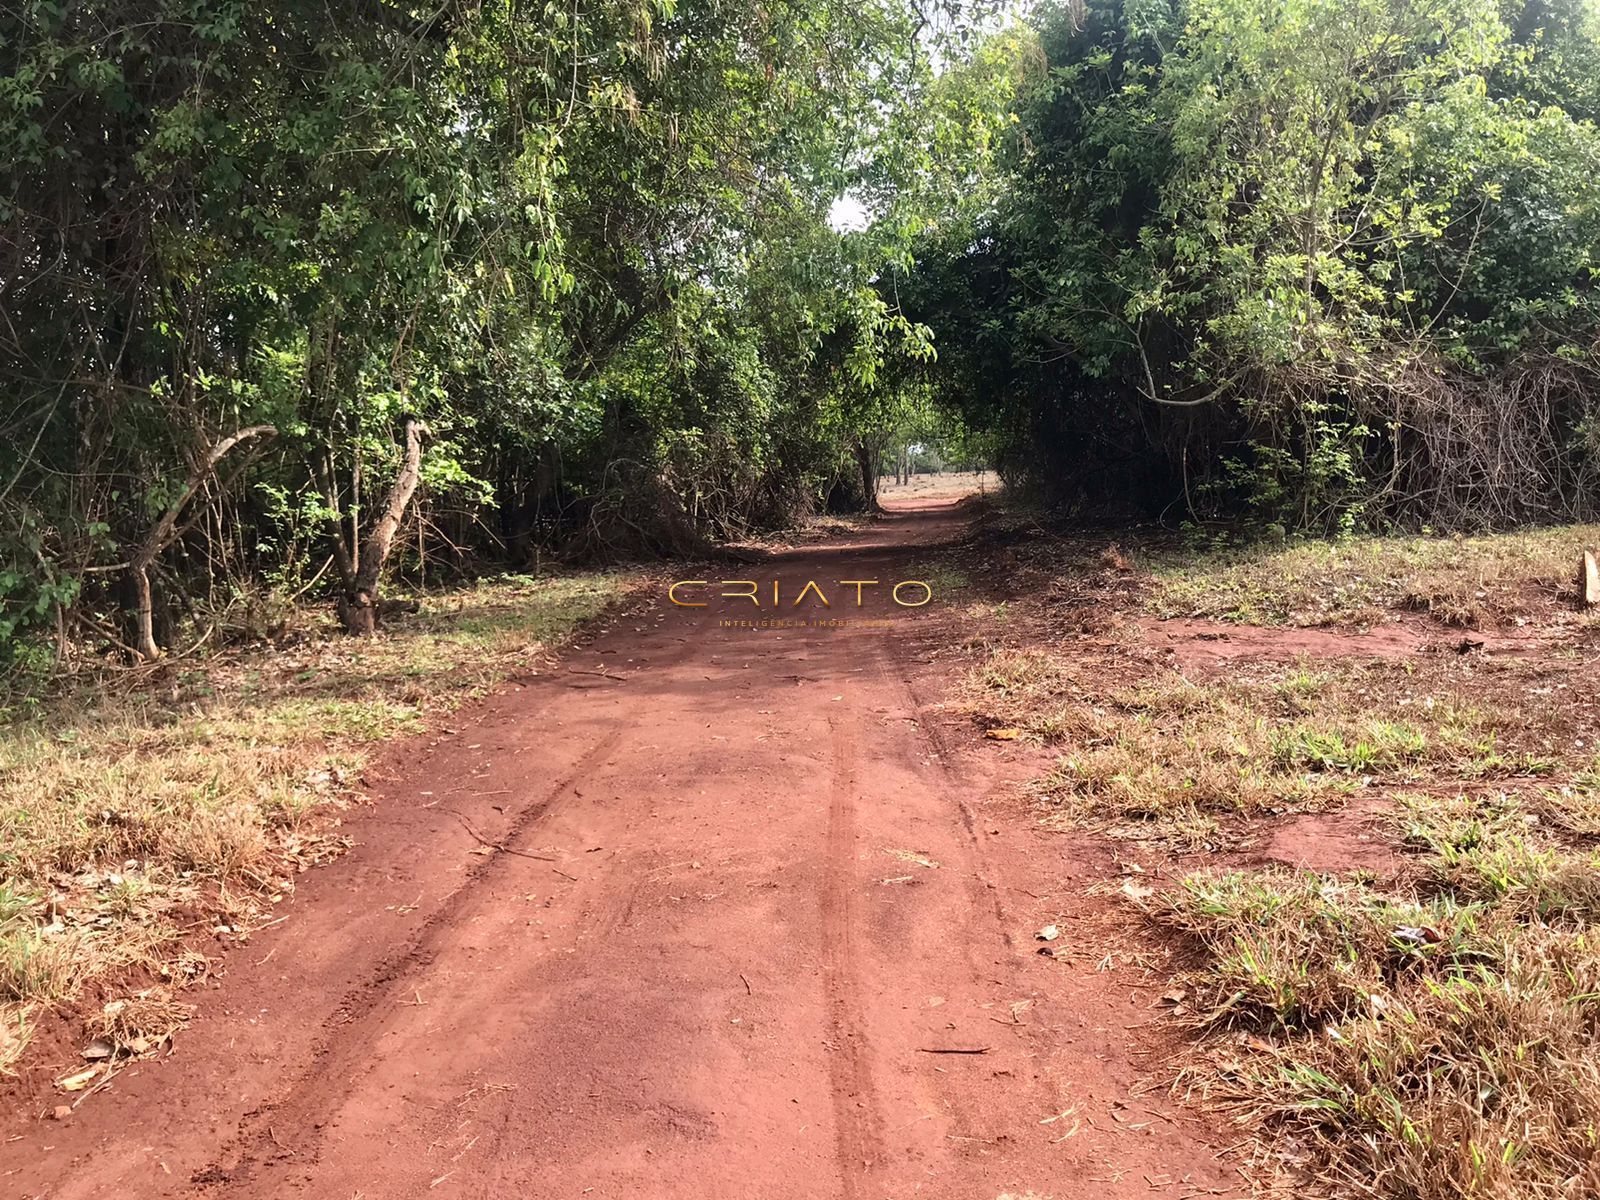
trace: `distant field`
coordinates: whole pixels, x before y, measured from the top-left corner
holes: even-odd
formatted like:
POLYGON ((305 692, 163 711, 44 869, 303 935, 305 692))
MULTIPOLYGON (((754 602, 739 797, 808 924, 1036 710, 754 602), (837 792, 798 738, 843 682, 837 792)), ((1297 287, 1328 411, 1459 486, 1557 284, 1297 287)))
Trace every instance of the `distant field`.
POLYGON ((897 484, 892 479, 880 481, 879 495, 881 500, 888 501, 911 498, 921 499, 954 498, 977 493, 999 491, 1000 480, 994 472, 957 472, 913 475, 905 485, 897 484))

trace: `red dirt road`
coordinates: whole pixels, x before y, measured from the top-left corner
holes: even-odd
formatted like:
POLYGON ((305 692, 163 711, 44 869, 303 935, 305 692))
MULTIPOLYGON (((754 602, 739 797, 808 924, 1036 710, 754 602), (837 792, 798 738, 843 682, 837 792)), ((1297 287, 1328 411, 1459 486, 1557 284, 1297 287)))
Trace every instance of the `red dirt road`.
POLYGON ((811 578, 829 591, 833 616, 894 622, 888 627, 721 628, 721 619, 759 616, 747 600, 621 619, 550 672, 458 716, 454 730, 390 754, 377 803, 349 824, 357 846, 340 862, 305 876, 288 921, 239 949, 170 1056, 131 1067, 63 1123, 16 1115, 0 1148, 0 1196, 437 1197, 819 1198, 1176 1197, 1237 1194, 1195 1114, 1136 1086, 1160 1069, 1140 1057, 1153 994, 1133 971, 1096 972, 1092 957, 1056 961, 1036 953, 1035 929, 1059 919, 1069 946, 1088 883, 1113 875, 1109 853, 1088 839, 1041 833, 997 775, 1011 751, 982 745, 934 706, 942 682, 919 659, 929 645, 967 632, 941 603, 901 610, 869 588, 862 610, 833 580, 919 578, 933 546, 962 532, 961 510, 924 501, 848 541, 794 550, 737 571, 791 597, 811 578))

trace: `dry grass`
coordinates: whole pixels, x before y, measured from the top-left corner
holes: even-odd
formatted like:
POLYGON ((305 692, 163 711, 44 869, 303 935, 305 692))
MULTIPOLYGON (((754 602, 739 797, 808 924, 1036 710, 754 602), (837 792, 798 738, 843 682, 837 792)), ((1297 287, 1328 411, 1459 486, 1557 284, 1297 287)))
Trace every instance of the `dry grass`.
POLYGON ((130 996, 111 1000, 85 1021, 85 1032, 98 1056, 109 1058, 144 1055, 173 1035, 189 1017, 193 1006, 176 1001, 167 987, 154 987, 141 990, 130 996))
POLYGON ((1370 625, 1391 617, 1396 610, 1422 612, 1446 626, 1473 628, 1506 623, 1547 613, 1555 602, 1574 594, 1580 550, 1600 546, 1600 526, 1569 526, 1472 537, 1363 537, 1334 542, 1308 542, 1225 550, 1199 555, 1155 554, 1148 563, 1158 583, 1148 604, 1160 616, 1204 617, 1252 624, 1305 626, 1329 624, 1370 625))
POLYGON ((1390 845, 1374 844, 1373 869, 1333 875, 1266 867, 1196 871, 1162 893, 1124 884, 1122 893, 1168 935, 1167 948, 1187 969, 1165 994, 1168 1011, 1195 1030, 1200 1049, 1176 1087, 1233 1115, 1247 1132, 1255 1163, 1277 1169, 1286 1191, 1399 1200, 1565 1200, 1600 1195, 1600 681, 1593 620, 1561 610, 1581 545, 1600 542, 1600 530, 1588 527, 1469 539, 1372 539, 1190 557, 1135 555, 1156 572, 1154 593, 1119 593, 1115 555, 1032 553, 1051 572, 999 651, 988 648, 967 679, 966 702, 978 719, 1060 750, 1055 768, 1034 786, 1046 819, 1145 840, 1155 851, 1232 850, 1281 825, 1279 813, 1334 805, 1359 789, 1373 814, 1391 813, 1390 845), (1409 610, 1453 626, 1527 621, 1544 627, 1524 655, 1431 653, 1404 659, 1198 659, 1187 676, 1159 644, 1131 637, 1116 616, 1148 611, 1284 625, 1377 623, 1409 610))
POLYGON ((1586 1197, 1600 1191, 1600 930, 1600 858, 1592 847, 1567 844, 1513 800, 1491 793, 1445 799, 1412 798, 1403 817, 1407 845, 1417 852, 1414 875, 1381 888, 1370 879, 1269 870, 1197 873, 1173 890, 1138 902, 1153 920, 1191 942, 1200 962, 1179 981, 1186 1017, 1206 1032, 1207 1062, 1185 1074, 1186 1085, 1254 1129, 1267 1147, 1308 1147, 1309 1160, 1283 1155, 1294 1168, 1311 1170, 1337 1191, 1403 1200, 1586 1197))
POLYGON ((589 574, 538 581, 515 577, 431 599, 424 614, 394 623, 392 631, 367 643, 319 635, 274 652, 252 652, 169 666, 139 687, 81 689, 51 705, 47 715, 0 730, 0 1071, 22 1054, 32 1015, 76 997, 88 981, 136 966, 181 984, 184 965, 175 963, 186 932, 241 936, 264 908, 289 893, 296 870, 340 848, 329 810, 351 795, 368 746, 420 728, 425 714, 454 706, 506 674, 535 663, 546 649, 628 589, 627 577, 589 574))
POLYGON ((1055 820, 1084 825, 1115 836, 1161 841, 1180 849, 1215 849, 1245 834, 1249 819, 1337 805, 1358 788, 1552 776, 1574 756, 1587 765, 1582 713, 1565 722, 1549 715, 1549 669, 1533 664, 1437 657, 1420 662, 1362 661, 1239 664, 1227 678, 1193 680, 1171 666, 1145 666, 1138 677, 1112 657, 1004 647, 991 653, 968 677, 967 702, 987 725, 1011 727, 1064 752, 1036 788, 1055 820))

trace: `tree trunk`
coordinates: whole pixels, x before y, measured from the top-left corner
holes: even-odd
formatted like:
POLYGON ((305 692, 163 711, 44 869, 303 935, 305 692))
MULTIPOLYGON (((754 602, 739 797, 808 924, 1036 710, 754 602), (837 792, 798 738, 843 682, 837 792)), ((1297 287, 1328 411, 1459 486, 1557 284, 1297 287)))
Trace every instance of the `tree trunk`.
POLYGON ((154 606, 149 570, 159 555, 178 534, 177 522, 189 500, 226 455, 239 443, 259 437, 275 437, 277 430, 269 424, 243 428, 211 445, 192 470, 184 486, 130 556, 127 568, 129 584, 133 600, 133 648, 142 661, 149 662, 160 657, 161 650, 154 633, 154 606))
POLYGON ((408 416, 403 429, 404 449, 401 467, 384 503, 382 514, 365 541, 358 558, 343 552, 339 556, 345 582, 339 603, 339 614, 348 634, 365 637, 375 632, 380 622, 380 580, 402 520, 419 484, 424 427, 418 419, 408 416))
POLYGON ((141 661, 151 662, 160 657, 161 651, 154 635, 154 609, 152 592, 146 565, 132 565, 129 570, 129 578, 134 600, 134 633, 133 648, 141 661))
POLYGON ((872 446, 863 440, 856 443, 855 451, 860 470, 863 485, 864 505, 866 511, 875 512, 878 508, 877 456, 872 446))

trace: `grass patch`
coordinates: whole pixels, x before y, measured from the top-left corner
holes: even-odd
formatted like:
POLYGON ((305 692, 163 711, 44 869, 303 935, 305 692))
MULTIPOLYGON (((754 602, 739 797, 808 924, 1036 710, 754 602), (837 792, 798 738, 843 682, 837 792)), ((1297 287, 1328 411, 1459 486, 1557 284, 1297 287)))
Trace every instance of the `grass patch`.
POLYGON ((975 718, 1059 751, 1053 770, 1033 784, 1044 819, 1147 842, 1137 878, 1182 876, 1160 893, 1125 879, 1122 893, 1166 933, 1184 971, 1162 998, 1200 1041, 1176 1087, 1227 1111, 1251 1132, 1255 1163, 1276 1171, 1285 1190, 1403 1200, 1600 1196, 1600 732, 1592 618, 1570 638, 1500 654, 1422 652, 1406 659, 1310 658, 1287 664, 1237 654, 1187 665, 1128 617, 1145 612, 1284 625, 1376 623, 1408 610, 1457 626, 1496 622, 1576 623, 1556 607, 1572 587, 1579 547, 1600 541, 1600 529, 1590 527, 1464 539, 1383 538, 1219 552, 1181 560, 1162 551, 1137 554, 1156 576, 1122 571, 1113 553, 1094 560, 1093 545, 1007 550, 1039 566, 1005 649, 978 642, 962 698, 975 718), (1388 818, 1393 846, 1374 846, 1374 870, 1329 875, 1274 867, 1173 871, 1165 851, 1232 850, 1262 833, 1288 833, 1283 845, 1260 838, 1265 852, 1300 855, 1322 824, 1274 821, 1278 814, 1336 806, 1359 792, 1364 823, 1388 818))
POLYGON ((1573 593, 1580 550, 1600 544, 1600 525, 1558 527, 1470 537, 1365 537, 1219 550, 1198 555, 1156 554, 1148 563, 1157 584, 1147 604, 1160 617, 1201 617, 1250 624, 1305 626, 1329 624, 1371 625, 1390 618, 1395 611, 1422 612, 1444 625, 1469 628, 1509 622, 1546 612, 1561 593, 1573 593))
MULTIPOLYGON (((454 707, 497 680, 534 662, 580 622, 596 615, 631 585, 625 575, 581 574, 546 580, 508 577, 428 599, 425 613, 395 622, 389 632, 368 642, 316 635, 275 651, 252 651, 167 666, 134 689, 116 677, 57 698, 45 716, 0 727, 0 1071, 10 1066, 25 1047, 30 1018, 49 1006, 72 1000, 89 980, 134 966, 181 984, 174 965, 184 927, 247 929, 260 910, 289 892, 296 869, 337 850, 336 836, 319 811, 350 795, 368 746, 421 728, 425 714, 454 707)), ((136 997, 111 1014, 122 1023, 101 1033, 137 1039, 153 1033, 152 1011, 171 1011, 174 1002, 136 997)))
MULTIPOLYGON (((918 564, 912 577, 929 584, 933 603, 944 602, 963 596, 971 587, 971 580, 965 570, 948 560, 943 559, 918 564)), ((916 599, 916 591, 912 589, 907 592, 908 599, 916 599)))
MULTIPOLYGON (((967 703, 985 724, 1018 729, 1029 738, 1064 749, 1054 768, 1035 787, 1056 821, 1067 821, 1117 836, 1162 841, 1182 849, 1218 848, 1229 840, 1227 822, 1337 805, 1360 787, 1404 788, 1424 781, 1533 780, 1550 776, 1584 740, 1551 716, 1545 668, 1507 660, 1488 664, 1443 657, 1417 663, 1374 660, 1311 664, 1241 663, 1228 677, 1195 681, 1171 667, 1144 668, 1145 674, 1119 686, 1111 659, 1072 657, 1044 649, 1007 649, 992 651, 967 680, 967 703)), ((1600 805, 1584 819, 1600 822, 1600 805)))
POLYGON ((1152 920, 1190 942, 1198 962, 1174 991, 1186 1018, 1206 1034, 1207 1062, 1185 1073, 1183 1083, 1257 1129, 1263 1147, 1310 1146, 1313 1171, 1336 1188, 1384 1198, 1557 1197, 1594 1194, 1600 1133, 1600 886, 1600 858, 1591 846, 1573 846, 1513 799, 1495 793, 1444 799, 1412 797, 1401 818, 1406 844, 1417 857, 1404 885, 1273 869, 1195 873, 1174 890, 1136 900, 1152 920))

